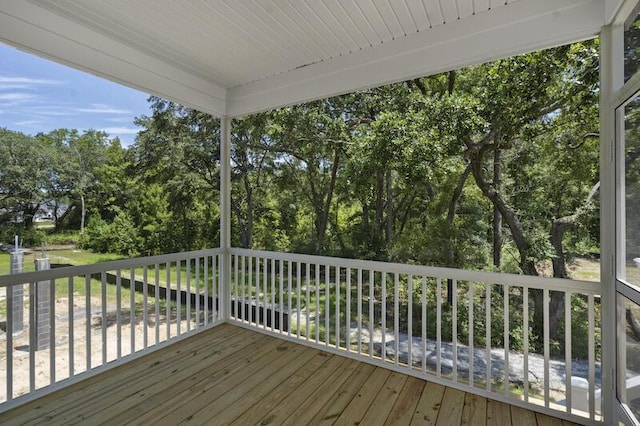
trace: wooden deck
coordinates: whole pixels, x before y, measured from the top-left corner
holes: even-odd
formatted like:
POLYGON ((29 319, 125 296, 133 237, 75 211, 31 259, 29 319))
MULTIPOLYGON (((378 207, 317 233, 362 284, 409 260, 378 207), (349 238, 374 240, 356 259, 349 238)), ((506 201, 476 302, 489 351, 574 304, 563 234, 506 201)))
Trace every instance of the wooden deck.
POLYGON ((222 325, 41 398, 0 415, 0 424, 59 425, 88 424, 130 425, 135 424, 172 425, 176 424, 293 425, 317 424, 368 425, 385 424, 394 425, 425 424, 448 425, 566 425, 570 423, 370 365, 229 325, 222 325))

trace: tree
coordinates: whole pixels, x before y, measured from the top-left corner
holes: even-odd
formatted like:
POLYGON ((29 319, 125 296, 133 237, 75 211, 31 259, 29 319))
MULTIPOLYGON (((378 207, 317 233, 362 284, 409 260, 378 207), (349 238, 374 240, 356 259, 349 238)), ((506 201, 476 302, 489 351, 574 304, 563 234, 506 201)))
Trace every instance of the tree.
POLYGON ((177 251, 208 247, 216 243, 218 239, 219 149, 219 120, 211 116, 156 97, 150 97, 151 116, 144 116, 136 119, 136 124, 142 128, 133 147, 134 152, 133 159, 135 169, 139 170, 138 184, 160 184, 168 197, 170 212, 170 246, 164 247, 164 251, 177 251))
POLYGON ((51 149, 39 140, 23 134, 5 129, 0 129, 0 216, 5 224, 11 222, 22 225, 25 229, 31 229, 33 224, 33 218, 46 198, 47 183, 51 173, 50 164, 51 149))

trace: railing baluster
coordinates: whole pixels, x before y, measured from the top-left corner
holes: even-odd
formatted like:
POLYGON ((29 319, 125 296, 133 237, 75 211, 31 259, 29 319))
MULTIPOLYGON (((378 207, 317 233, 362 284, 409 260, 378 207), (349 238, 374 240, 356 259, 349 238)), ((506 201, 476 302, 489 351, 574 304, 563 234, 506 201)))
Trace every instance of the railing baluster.
POLYGON ((510 287, 505 284, 503 291, 504 291, 503 296, 503 326, 504 348, 504 394, 508 397, 510 389, 509 376, 509 367, 510 329, 510 316, 509 307, 510 287))
POLYGON ((116 349, 116 354, 118 360, 122 357, 122 315, 121 292, 121 288, 122 284, 121 279, 121 271, 119 268, 116 272, 116 332, 117 336, 116 349))
MULTIPOLYGON (((292 267, 292 261, 288 259, 287 264, 287 303, 288 301, 287 310, 287 333, 290 338, 291 336, 291 320, 292 310, 291 312, 292 304, 292 274, 293 276, 292 267)), ((298 299, 299 301, 299 294, 298 299)), ((299 323, 299 318, 298 321, 299 323)))
POLYGON ((589 397, 589 418, 593 420, 595 417, 595 389, 596 385, 595 376, 595 316, 594 295, 589 293, 588 298, 588 367, 589 397))
POLYGON ((306 339, 308 342, 310 338, 309 334, 310 334, 309 324, 310 320, 309 315, 310 317, 310 275, 311 263, 305 263, 305 278, 306 299, 305 303, 306 315, 305 321, 306 325, 305 329, 306 331, 306 339))
POLYGON ((571 328, 572 324, 571 319, 571 293, 566 291, 564 295, 565 333, 565 382, 566 404, 566 408, 567 412, 571 413, 572 401, 571 377, 572 375, 572 353, 571 340, 572 332, 571 328))
POLYGON ((544 362, 544 399, 545 407, 549 407, 550 400, 549 399, 549 359, 550 355, 549 340, 549 290, 544 288, 543 293, 543 340, 544 362))
MULTIPOLYGON (((35 378, 36 374, 35 370, 35 366, 36 336, 37 331, 36 328, 36 308, 35 304, 36 300, 35 295, 35 289, 36 285, 34 282, 30 282, 28 286, 29 290, 29 361, 29 388, 32 393, 35 389, 35 378)), ((88 352, 90 355, 90 349, 88 346, 88 352)))
POLYGON ((90 370, 92 365, 92 361, 91 356, 92 356, 91 339, 91 281, 90 283, 91 278, 90 274, 85 274, 85 317, 86 321, 85 322, 86 330, 85 328, 86 336, 86 371, 90 370))
POLYGON ((400 286, 399 281, 399 274, 396 272, 394 275, 394 326, 395 360, 395 364, 399 366, 399 289, 400 286))
MULTIPOLYGON (((246 270, 246 256, 240 256, 240 283, 241 287, 240 294, 241 299, 236 300, 236 305, 239 313, 236 313, 236 317, 239 315, 241 323, 246 323, 245 315, 246 293, 246 277, 247 279, 246 270)), ((215 298, 214 301, 215 304, 215 298)))
POLYGON ((442 342, 442 334, 441 330, 442 324, 442 281, 441 277, 437 277, 436 286, 436 372, 438 377, 442 376, 441 375, 441 364, 442 342))
POLYGON ((262 261, 263 269, 263 301, 262 305, 263 305, 262 313, 263 329, 267 330, 267 325, 268 313, 267 308, 268 300, 268 261, 266 257, 262 261))
MULTIPOLYGON (((203 308, 204 320, 204 325, 207 326, 210 320, 209 300, 209 284, 210 286, 209 277, 209 257, 205 255, 203 264, 204 270, 203 269, 204 291, 204 304, 203 308)), ((238 275, 237 271, 238 257, 236 254, 235 258, 236 266, 236 303, 237 301, 237 297, 238 275)), ((235 313, 237 319, 238 314, 237 309, 235 313)), ((215 304, 215 299, 212 299, 213 303, 215 304)), ((213 323, 213 318, 211 320, 213 323)))
POLYGON ((325 265, 325 326, 325 346, 329 346, 330 338, 330 292, 330 277, 331 265, 325 265))
POLYGON ((258 312, 262 312, 261 316, 258 317, 262 319, 262 328, 265 329, 267 328, 267 310, 266 312, 267 304, 267 259, 263 257, 262 262, 262 291, 259 293, 262 293, 263 301, 259 298, 258 299, 259 302, 258 305, 262 305, 262 309, 258 312))
POLYGON ((50 372, 50 384, 54 384, 56 381, 56 335, 55 331, 56 329, 56 325, 55 308, 57 304, 55 294, 56 281, 51 279, 49 287, 49 299, 51 303, 50 308, 49 314, 50 334, 49 338, 50 372))
POLYGON ((156 345, 160 343, 160 306, 159 302, 160 296, 160 267, 158 263, 154 264, 155 294, 155 313, 154 311, 155 319, 154 318, 155 326, 155 343, 156 345))
POLYGON ((373 359, 373 348, 374 326, 375 317, 374 308, 374 286, 375 282, 373 270, 369 270, 369 320, 368 318, 369 326, 369 357, 373 359))
POLYGON ((101 314, 102 348, 102 365, 107 364, 107 299, 107 289, 106 272, 103 271, 101 274, 101 314))
POLYGON ((252 264, 253 260, 253 256, 247 256, 247 286, 248 284, 247 293, 247 299, 243 303, 248 311, 246 314, 247 320, 249 324, 253 324, 253 296, 252 292, 253 282, 253 268, 252 264))
POLYGON ((486 368, 485 375, 486 373, 486 388, 487 392, 491 392, 492 386, 491 361, 491 339, 492 317, 491 313, 492 297, 492 284, 486 281, 485 286, 485 327, 486 325, 485 334, 485 346, 486 368))
POLYGON ((358 268, 357 271, 357 330, 358 328, 357 337, 357 351, 358 355, 362 355, 362 269, 358 268))
POLYGON ((219 299, 220 297, 220 262, 222 258, 220 255, 216 254, 212 259, 212 279, 211 277, 212 284, 212 298, 214 302, 212 306, 214 322, 215 321, 220 319, 219 299))
POLYGON ((166 340, 170 340, 171 336, 170 322, 171 320, 171 302, 172 298, 171 281, 171 263, 167 261, 165 264, 166 284, 165 282, 166 290, 166 295, 165 299, 166 303, 165 309, 166 313, 166 340))
POLYGON ((523 366, 524 378, 523 376, 524 390, 524 398, 525 402, 529 402, 529 382, 528 378, 529 368, 529 361, 528 357, 529 353, 529 291, 528 287, 524 287, 523 290, 523 355, 524 359, 523 366))
MULTIPOLYGON (((201 305, 200 290, 201 281, 200 280, 200 258, 196 256, 195 260, 195 269, 196 267, 195 276, 196 301, 195 306, 195 328, 198 329, 200 328, 200 310, 201 305)), ((234 279, 235 277, 238 275, 234 275, 234 279)))
POLYGON ((135 322, 136 318, 135 313, 135 271, 133 267, 131 267, 129 273, 130 271, 130 342, 131 346, 130 350, 130 354, 136 353, 135 344, 135 329, 136 325, 135 322))
POLYGON ((279 267, 279 329, 281 335, 285 331, 283 330, 284 326, 284 260, 280 260, 278 263, 279 267))
POLYGON ((321 281, 320 272, 320 264, 316 262, 315 275, 315 281, 314 279, 315 285, 315 343, 320 343, 320 334, 319 336, 320 329, 320 285, 321 281))
POLYGON ((421 365, 423 373, 426 373, 427 369, 427 317, 427 307, 426 288, 427 278, 423 274, 422 278, 421 295, 421 329, 422 345, 421 343, 422 356, 421 365))
POLYGON ((14 322, 13 313, 13 285, 9 285, 6 289, 7 310, 6 337, 6 351, 7 355, 6 364, 6 371, 7 375, 6 384, 6 401, 13 401, 13 320, 14 322))
POLYGON ((260 258, 256 256, 256 266, 255 264, 256 269, 255 273, 256 275, 254 280, 256 289, 256 294, 254 299, 255 301, 251 308, 254 316, 254 322, 256 326, 260 326, 260 286, 262 285, 260 281, 260 258))
POLYGON ((336 289, 335 316, 335 338, 336 336, 335 347, 336 349, 340 348, 340 333, 341 329, 340 318, 340 300, 341 294, 340 290, 341 286, 341 275, 342 267, 335 267, 335 285, 336 289))
POLYGON ((296 337, 299 339, 301 335, 301 287, 302 283, 301 274, 301 262, 297 260, 296 265, 296 293, 297 297, 296 302, 296 316, 297 314, 296 323, 296 329, 297 327, 296 337))
POLYGON ((275 331, 275 261, 272 257, 271 262, 271 331, 275 331))
POLYGON ((452 293, 451 297, 452 303, 452 365, 452 378, 454 382, 457 382, 457 368, 458 360, 457 349, 458 331, 457 300, 457 280, 453 279, 452 282, 452 293))
MULTIPOLYGON (((191 331, 191 323, 192 319, 191 312, 191 297, 192 293, 191 288, 191 259, 185 259, 186 267, 186 294, 185 292, 186 300, 186 313, 185 317, 187 324, 186 323, 187 332, 191 331)), ((146 300, 145 303, 146 306, 146 300)))
POLYGON ((177 260, 176 263, 176 318, 177 332, 177 336, 181 336, 182 312, 182 300, 181 282, 182 264, 182 260, 177 260))
POLYGON ((148 320, 148 266, 144 264, 143 269, 143 304, 142 302, 143 310, 143 320, 142 318, 143 326, 143 349, 147 349, 148 345, 148 332, 147 328, 148 320))
POLYGON ((346 303, 345 310, 346 308, 345 325, 345 347, 348 352, 351 352, 351 268, 347 266, 346 271, 346 286, 345 290, 346 294, 346 303))
POLYGON ((468 326, 469 330, 468 335, 468 354, 469 376, 469 386, 474 387, 474 367, 475 362, 474 341, 474 282, 468 281, 469 298, 468 305, 468 326))
POLYGON ((68 356, 69 360, 69 379, 75 375, 74 348, 74 343, 75 345, 74 336, 74 293, 73 295, 74 285, 73 276, 68 276, 68 311, 69 333, 69 337, 68 346, 69 352, 68 356))
POLYGON ((382 290, 381 295, 382 301, 381 314, 382 342, 382 346, 381 355, 383 360, 386 361, 386 341, 387 327, 386 323, 387 315, 387 272, 383 270, 382 275, 382 280, 381 284, 382 290))
POLYGON ((412 299, 413 291, 413 277, 410 273, 407 278, 407 297, 408 301, 407 314, 407 323, 408 345, 408 367, 413 369, 413 349, 413 343, 412 316, 412 305, 413 297, 412 299))

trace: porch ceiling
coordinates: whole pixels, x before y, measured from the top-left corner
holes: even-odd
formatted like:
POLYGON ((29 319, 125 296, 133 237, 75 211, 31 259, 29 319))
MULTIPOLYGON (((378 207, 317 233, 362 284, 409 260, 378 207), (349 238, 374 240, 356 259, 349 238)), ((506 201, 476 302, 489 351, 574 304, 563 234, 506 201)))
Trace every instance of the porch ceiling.
POLYGON ((235 116, 439 72, 487 60, 591 37, 610 19, 620 0, 253 0, 227 1, 187 0, 177 2, 167 0, 0 0, 0 41, 106 78, 216 115, 235 116))

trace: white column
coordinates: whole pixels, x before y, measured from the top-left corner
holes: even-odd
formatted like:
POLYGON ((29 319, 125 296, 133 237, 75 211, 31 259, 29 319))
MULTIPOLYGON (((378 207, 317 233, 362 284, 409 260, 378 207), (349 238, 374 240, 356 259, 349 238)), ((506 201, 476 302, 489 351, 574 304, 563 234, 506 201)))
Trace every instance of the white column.
POLYGON ((622 65, 622 40, 621 27, 606 26, 602 29, 600 41, 600 178, 601 185, 600 192, 600 212, 601 224, 600 233, 601 247, 601 282, 603 287, 602 302, 602 411, 606 425, 617 423, 616 370, 616 322, 616 209, 616 175, 615 160, 616 154, 615 143, 615 108, 614 95, 621 85, 622 73, 620 69, 622 65))
POLYGON ((230 155, 231 133, 231 118, 227 117, 222 117, 220 127, 220 233, 220 247, 222 250, 222 255, 220 269, 220 313, 222 318, 226 321, 230 316, 230 302, 231 258, 230 254, 231 242, 231 170, 230 155))

